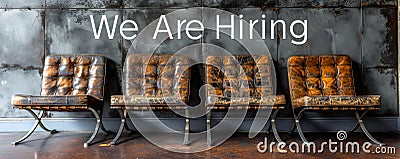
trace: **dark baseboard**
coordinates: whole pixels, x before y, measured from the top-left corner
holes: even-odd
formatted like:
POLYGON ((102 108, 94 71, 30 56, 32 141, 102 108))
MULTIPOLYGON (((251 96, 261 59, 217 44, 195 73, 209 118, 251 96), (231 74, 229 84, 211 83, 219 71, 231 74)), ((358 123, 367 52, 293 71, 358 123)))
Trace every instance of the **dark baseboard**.
MULTIPOLYGON (((308 132, 335 132, 339 130, 348 130, 352 128, 356 122, 355 117, 330 117, 326 118, 318 117, 313 118, 304 118, 301 122, 303 131, 308 132)), ((41 121, 50 129, 56 129, 60 131, 93 131, 96 122, 94 118, 46 118, 41 121)), ((364 119, 367 128, 372 132, 381 132, 400 131, 400 117, 372 117, 364 119)), ((5 132, 26 131, 30 129, 35 121, 31 118, 0 118, 0 132, 5 132)), ((184 122, 183 118, 161 118, 159 120, 175 130, 184 130, 184 122)), ((282 132, 288 131, 293 125, 293 118, 277 118, 277 129, 282 132)), ((206 126, 205 118, 191 119, 191 130, 196 132, 205 130, 206 126)), ((115 131, 118 129, 121 120, 117 118, 104 118, 104 124, 107 129, 115 131)), ((240 132, 248 132, 253 119, 245 119, 240 127, 237 131, 240 132)), ((212 122, 213 125, 222 120, 221 118, 219 119, 213 119, 212 122)), ((149 123, 154 122, 158 119, 148 119, 149 123)), ((133 129, 133 126, 129 120, 129 124, 133 129)), ((38 131, 42 131, 42 129, 38 127, 38 131)))

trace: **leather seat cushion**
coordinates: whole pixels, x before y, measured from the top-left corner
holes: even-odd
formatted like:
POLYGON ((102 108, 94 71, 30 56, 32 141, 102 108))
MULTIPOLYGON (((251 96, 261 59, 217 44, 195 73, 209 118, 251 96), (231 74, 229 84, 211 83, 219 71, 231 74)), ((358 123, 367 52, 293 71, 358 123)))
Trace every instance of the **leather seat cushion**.
POLYGON ((321 107, 326 106, 330 107, 331 106, 346 106, 350 107, 355 106, 362 106, 375 107, 380 106, 381 102, 381 97, 378 95, 364 95, 360 96, 306 96, 299 98, 293 99, 292 103, 294 107, 311 106, 321 107))
POLYGON ((260 105, 267 106, 280 105, 284 105, 286 104, 286 100, 284 95, 272 95, 260 97, 249 97, 248 100, 246 98, 240 97, 235 97, 234 101, 231 97, 227 97, 212 95, 210 95, 207 100, 207 104, 210 104, 215 103, 215 105, 226 105, 228 106, 232 104, 233 105, 244 105, 242 104, 249 105, 260 105))
POLYGON ((86 106, 97 107, 101 108, 103 106, 103 102, 97 98, 94 97, 90 95, 85 95, 63 96, 41 96, 25 95, 17 94, 12 97, 12 101, 11 101, 13 105, 19 107, 30 106, 35 105, 33 106, 38 106, 34 108, 38 108, 42 106, 50 107, 55 106, 55 107, 60 106, 64 106, 68 107, 75 106, 86 106))
POLYGON ((113 95, 111 98, 111 105, 113 106, 120 105, 118 106, 129 105, 162 105, 168 107, 167 103, 168 104, 173 105, 185 105, 185 102, 181 100, 181 97, 177 96, 166 96, 162 97, 156 96, 131 96, 117 95, 113 95))

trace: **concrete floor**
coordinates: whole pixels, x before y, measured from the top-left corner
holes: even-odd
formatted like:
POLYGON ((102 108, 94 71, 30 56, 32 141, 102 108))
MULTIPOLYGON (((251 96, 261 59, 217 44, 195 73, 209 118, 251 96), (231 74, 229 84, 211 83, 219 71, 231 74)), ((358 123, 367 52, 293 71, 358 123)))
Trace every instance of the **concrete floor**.
MULTIPOLYGON (((10 159, 27 158, 107 158, 201 158, 298 158, 359 158, 387 158, 400 159, 400 152, 395 152, 398 154, 387 154, 365 153, 360 149, 360 153, 330 153, 327 145, 323 153, 293 153, 289 152, 285 154, 279 153, 274 145, 273 153, 268 152, 260 153, 257 149, 257 144, 263 140, 266 135, 270 143, 273 138, 272 133, 268 134, 262 134, 252 139, 248 138, 248 134, 242 133, 236 133, 228 140, 222 144, 210 150, 191 154, 176 153, 162 149, 150 143, 143 137, 136 134, 130 135, 124 133, 121 139, 122 142, 116 146, 103 146, 111 141, 115 134, 106 135, 101 134, 95 139, 96 143, 87 148, 83 148, 83 143, 90 137, 90 133, 86 132, 61 132, 56 134, 50 135, 44 132, 37 132, 20 145, 14 146, 9 144, 24 135, 23 131, 13 133, 0 133, 0 158, 10 159)), ((391 147, 395 147, 397 151, 400 151, 400 133, 396 132, 392 133, 372 133, 376 138, 391 147)), ((321 143, 330 139, 337 141, 336 137, 336 133, 306 133, 307 138, 317 144, 317 149, 321 143)), ((366 136, 361 133, 350 133, 345 141, 357 141, 361 143, 369 141, 366 136)), ((288 144, 293 141, 302 144, 297 134, 280 133, 282 138, 288 144)), ((375 151, 376 145, 371 145, 370 151, 375 151)), ((172 146, 182 146, 181 144, 171 145, 172 146)), ((287 145, 286 150, 289 149, 287 145)))

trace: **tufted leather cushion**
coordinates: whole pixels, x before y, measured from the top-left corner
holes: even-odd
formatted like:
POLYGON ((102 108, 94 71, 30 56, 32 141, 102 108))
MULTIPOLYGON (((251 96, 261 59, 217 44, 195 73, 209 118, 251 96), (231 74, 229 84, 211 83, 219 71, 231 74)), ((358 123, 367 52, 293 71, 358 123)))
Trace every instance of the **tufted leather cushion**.
POLYGON ((318 56, 293 56, 288 59, 288 70, 290 93, 293 107, 306 106, 337 106, 341 105, 356 106, 376 106, 380 105, 380 96, 355 96, 354 79, 352 69, 352 59, 347 55, 322 55, 318 56))
POLYGON ((271 68, 273 64, 268 55, 255 55, 254 58, 249 55, 238 55, 234 56, 225 55, 221 56, 208 56, 206 62, 206 82, 213 87, 208 87, 207 93, 208 99, 208 103, 215 103, 215 105, 225 105, 247 103, 248 101, 250 105, 277 105, 286 103, 285 99, 283 95, 275 96, 273 94, 273 90, 271 78, 271 68), (243 98, 247 96, 250 98, 243 98))
POLYGON ((102 100, 103 96, 105 76, 105 71, 106 59, 104 56, 94 55, 49 55, 46 59, 43 73, 41 95, 47 96, 56 95, 82 95, 80 94, 92 95, 92 96, 102 100))
POLYGON ((103 105, 103 93, 105 78, 106 57, 99 55, 51 55, 46 57, 42 79, 41 94, 40 96, 28 95, 14 95, 11 102, 13 105, 19 108, 52 110, 57 111, 72 111, 82 109, 87 109, 88 106, 101 109, 103 105))
POLYGON ((162 105, 167 103, 170 104, 183 104, 179 102, 188 102, 189 98, 189 90, 190 72, 189 70, 190 58, 184 55, 168 55, 162 54, 158 55, 140 54, 132 54, 127 57, 126 67, 127 69, 125 72, 127 77, 125 87, 125 101, 127 105, 156 104, 162 105))

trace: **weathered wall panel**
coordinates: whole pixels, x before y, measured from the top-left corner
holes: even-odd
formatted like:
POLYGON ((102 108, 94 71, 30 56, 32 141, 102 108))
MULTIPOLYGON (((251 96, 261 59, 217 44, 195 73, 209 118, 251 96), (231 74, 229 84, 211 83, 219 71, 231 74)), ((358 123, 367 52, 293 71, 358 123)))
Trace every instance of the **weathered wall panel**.
POLYGON ((398 114, 397 102, 398 82, 397 80, 398 74, 396 69, 375 68, 373 69, 364 69, 363 74, 362 86, 364 94, 377 94, 381 95, 381 102, 382 106, 380 111, 374 111, 375 114, 382 116, 393 116, 398 114))
POLYGON ((397 6, 397 2, 398 4, 397 0, 362 0, 362 6, 374 7, 389 6, 397 6))
POLYGON ((43 25, 44 15, 44 10, 27 10, 12 9, 10 10, 0 10, 0 24, 1 28, 0 35, 0 44, 1 42, 0 51, 0 67, 4 68, 7 67, 21 67, 23 68, 28 67, 41 68, 43 60, 44 50, 43 43, 44 45, 44 29, 43 25))
POLYGON ((1 1, 0 2, 0 8, 31 8, 29 9, 36 8, 44 8, 45 6, 45 0, 3 0, 1 1))
POLYGON ((397 65, 397 27, 397 22, 396 18, 397 10, 393 8, 364 8, 363 11, 363 20, 362 49, 363 57, 362 62, 365 67, 386 67, 395 68, 397 65))
MULTIPOLYGON (((361 14, 360 9, 354 8, 345 8, 341 9, 337 8, 317 9, 308 9, 280 8, 277 19, 282 19, 286 21, 286 32, 287 36, 286 39, 281 38, 278 48, 278 60, 280 67, 286 67, 287 59, 292 55, 307 55, 330 54, 349 54, 352 60, 360 64, 361 62, 361 14), (308 41, 303 45, 295 45, 290 42, 294 39, 289 30, 291 22, 298 19, 301 20, 308 20, 308 41)), ((303 27, 295 27, 295 32, 299 34, 303 32, 303 27)), ((281 28, 280 32, 282 32, 281 28)))
POLYGON ((120 64, 121 62, 121 51, 120 53, 121 38, 119 32, 119 24, 121 23, 122 15, 120 10, 77 10, 73 9, 67 10, 55 10, 51 9, 46 11, 46 54, 89 54, 91 53, 104 54, 112 60, 120 64), (116 15, 118 15, 118 23, 116 26, 114 38, 110 40, 104 26, 99 40, 95 39, 90 20, 89 15, 93 15, 97 29, 102 15, 106 15, 110 25, 110 29, 112 28, 112 24, 116 15))
POLYGON ((49 8, 122 8, 122 0, 94 0, 90 1, 86 0, 47 0, 46 3, 46 7, 49 8))
POLYGON ((295 0, 278 0, 279 2, 279 7, 317 7, 315 8, 324 7, 360 7, 361 3, 360 4, 360 0, 307 0, 303 1, 295 0))
POLYGON ((191 7, 199 7, 202 5, 201 0, 170 0, 166 1, 152 0, 124 0, 124 7, 127 8, 146 7, 167 8, 165 7, 172 8, 191 7))
POLYGON ((259 7, 263 9, 267 8, 268 7, 276 7, 278 4, 278 0, 239 0, 239 3, 240 7, 259 7))
POLYGON ((226 8, 234 8, 238 7, 238 0, 203 0, 203 6, 205 7, 209 7, 226 8))
POLYGON ((11 98, 13 94, 39 94, 41 85, 41 78, 38 70, 31 70, 9 69, 0 69, 0 117, 31 117, 27 111, 23 111, 16 109, 11 108, 11 98))

